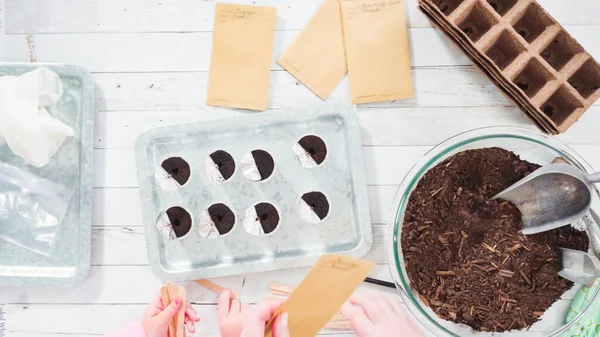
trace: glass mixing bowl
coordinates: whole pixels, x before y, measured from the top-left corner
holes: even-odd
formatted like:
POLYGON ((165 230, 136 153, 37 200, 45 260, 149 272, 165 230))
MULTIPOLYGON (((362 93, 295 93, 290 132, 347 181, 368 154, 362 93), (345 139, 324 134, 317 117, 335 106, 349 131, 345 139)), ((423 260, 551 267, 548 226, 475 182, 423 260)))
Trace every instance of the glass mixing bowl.
MULTIPOLYGON (((594 309, 592 305, 600 301, 600 290, 595 290, 591 304, 584 307, 579 314, 569 323, 565 321, 572 299, 582 286, 576 285, 551 307, 545 313, 528 331, 512 331, 501 333, 477 332, 466 326, 441 319, 419 299, 418 292, 412 287, 405 268, 400 239, 404 215, 409 197, 419 181, 428 170, 447 158, 459 152, 470 149, 498 147, 514 152, 525 160, 542 165, 548 164, 559 157, 587 172, 593 172, 591 167, 571 149, 556 139, 531 130, 508 127, 492 127, 473 130, 455 136, 443 142, 428 152, 420 161, 415 164, 406 176, 396 194, 394 206, 390 213, 390 220, 388 228, 388 261, 396 284, 408 308, 421 324, 438 336, 569 336, 579 330, 584 323, 584 319, 594 309)), ((587 216, 580 225, 586 229, 590 238, 590 251, 598 255, 600 248, 600 226, 587 216)), ((600 214, 600 195, 596 192, 593 196, 591 211, 600 214)))

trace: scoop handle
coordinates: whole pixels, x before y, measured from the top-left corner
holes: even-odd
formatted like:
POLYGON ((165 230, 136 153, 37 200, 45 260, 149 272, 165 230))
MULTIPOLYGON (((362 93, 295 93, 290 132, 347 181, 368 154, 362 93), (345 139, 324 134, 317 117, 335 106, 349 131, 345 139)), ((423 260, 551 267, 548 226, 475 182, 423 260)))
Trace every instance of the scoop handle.
POLYGON ((590 240, 595 252, 596 252, 597 256, 600 256, 600 217, 593 211, 595 210, 590 209, 589 213, 592 219, 584 218, 585 223, 586 223, 590 240))
POLYGON ((600 183, 600 172, 597 172, 588 176, 587 177, 588 181, 592 183, 600 183))

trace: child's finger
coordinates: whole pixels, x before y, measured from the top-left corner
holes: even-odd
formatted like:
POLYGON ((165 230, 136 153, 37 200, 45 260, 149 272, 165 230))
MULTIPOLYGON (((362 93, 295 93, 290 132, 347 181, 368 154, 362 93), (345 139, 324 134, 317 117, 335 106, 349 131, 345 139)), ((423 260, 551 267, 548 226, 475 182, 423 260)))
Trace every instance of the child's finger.
POLYGON ((190 318, 186 316, 185 320, 184 318, 184 323, 188 332, 192 334, 195 333, 195 325, 193 321, 189 319, 190 318))
POLYGON ((398 301, 396 301, 386 296, 386 300, 390 308, 388 315, 392 320, 392 321, 396 320, 400 317, 405 317, 405 313, 402 309, 398 301))
POLYGON ((198 323, 199 321, 200 323, 200 319, 198 318, 192 318, 186 314, 184 318, 184 322, 188 322, 189 321, 193 323, 194 324, 198 323))
POLYGON ((218 317, 219 321, 221 321, 226 318, 229 314, 230 310, 230 294, 231 294, 229 290, 224 290, 220 295, 218 301, 218 317))
POLYGON ((290 334, 288 326, 288 315, 285 311, 284 313, 280 314, 276 319, 273 326, 273 336, 278 337, 290 337, 290 334))
POLYGON ((145 313, 145 317, 153 317, 160 313, 164 308, 160 291, 159 291, 151 301, 148 306, 145 313))
POLYGON ((342 307, 342 313, 349 321, 351 326, 356 333, 360 336, 369 336, 375 327, 372 321, 368 318, 363 310, 355 306, 348 302, 346 302, 342 307))
POLYGON ((248 303, 243 303, 241 306, 241 308, 240 315, 243 322, 245 322, 246 318, 251 310, 250 304, 248 303))
POLYGON ((182 304, 182 300, 179 298, 175 298, 164 310, 157 315, 155 317, 156 322, 162 327, 168 326, 169 323, 175 315, 177 315, 180 308, 182 304))
POLYGON ((241 305, 239 301, 240 300, 235 299, 231 301, 230 312, 230 314, 239 314, 241 310, 241 305))
POLYGON ((265 325, 276 311, 283 304, 283 300, 280 301, 276 300, 269 300, 259 305, 253 310, 250 311, 246 319, 242 337, 246 337, 263 336, 265 332, 265 325))
POLYGON ((367 295, 362 293, 354 293, 350 298, 350 303, 360 306, 364 311, 370 320, 374 322, 379 322, 387 315, 384 309, 387 305, 385 298, 383 295, 371 293, 367 295))
POLYGON ((189 304, 188 304, 185 311, 186 315, 193 321, 195 322, 199 322, 200 320, 200 319, 197 313, 193 307, 189 304))

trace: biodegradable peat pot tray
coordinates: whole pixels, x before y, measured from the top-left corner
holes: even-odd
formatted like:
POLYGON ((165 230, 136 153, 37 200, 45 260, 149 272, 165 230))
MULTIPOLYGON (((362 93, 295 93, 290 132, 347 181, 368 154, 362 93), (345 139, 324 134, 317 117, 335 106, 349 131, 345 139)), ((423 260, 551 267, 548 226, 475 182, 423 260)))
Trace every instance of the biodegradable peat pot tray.
POLYGON ((507 97, 522 110, 527 117, 546 133, 555 134, 564 132, 580 118, 583 114, 600 96, 600 64, 589 55, 578 42, 535 1, 529 0, 419 0, 419 9, 454 42, 501 91, 507 97))
POLYGON ((155 128, 141 135, 136 144, 136 157, 144 223, 151 267, 157 276, 164 280, 183 281, 312 265, 324 253, 340 253, 362 258, 372 246, 372 234, 358 122, 355 111, 338 105, 298 111, 254 114, 225 119, 155 128))

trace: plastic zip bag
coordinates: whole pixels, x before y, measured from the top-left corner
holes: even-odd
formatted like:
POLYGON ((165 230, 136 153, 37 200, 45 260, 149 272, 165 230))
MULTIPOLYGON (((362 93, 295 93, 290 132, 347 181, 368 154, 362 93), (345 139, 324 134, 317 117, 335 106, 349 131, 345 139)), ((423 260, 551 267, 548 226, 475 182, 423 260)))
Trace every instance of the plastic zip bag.
POLYGON ((45 256, 50 256, 56 244, 56 237, 68 208, 73 191, 65 186, 40 177, 28 172, 4 163, 0 163, 0 238, 11 243, 45 256))

